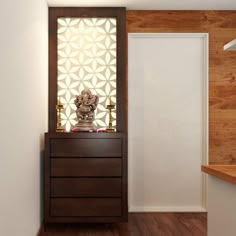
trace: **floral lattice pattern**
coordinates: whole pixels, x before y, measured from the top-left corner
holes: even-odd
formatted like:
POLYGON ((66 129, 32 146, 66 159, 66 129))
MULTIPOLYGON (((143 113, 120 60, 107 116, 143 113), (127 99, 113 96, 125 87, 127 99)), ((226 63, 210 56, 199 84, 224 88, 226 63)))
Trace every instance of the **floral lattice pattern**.
MULTIPOLYGON (((82 90, 86 88, 91 90, 92 93, 99 96, 99 103, 96 111, 94 124, 99 128, 105 128, 108 124, 109 116, 105 106, 110 103, 110 98, 113 104, 116 104, 116 18, 59 18, 58 21, 58 77, 58 97, 60 98, 60 102, 64 105, 64 109, 62 113, 62 125, 65 127, 66 131, 70 131, 73 126, 76 125, 77 121, 75 112, 76 108, 74 104, 75 96, 81 94, 82 90)), ((113 120, 112 125, 116 126, 116 113, 114 110, 112 113, 113 120)))

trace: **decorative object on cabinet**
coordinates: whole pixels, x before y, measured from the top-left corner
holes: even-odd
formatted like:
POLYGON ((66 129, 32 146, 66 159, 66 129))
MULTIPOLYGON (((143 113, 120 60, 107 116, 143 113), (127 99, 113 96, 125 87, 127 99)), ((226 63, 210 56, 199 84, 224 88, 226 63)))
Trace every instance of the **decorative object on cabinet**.
POLYGON ((74 102, 77 108, 76 110, 76 114, 78 122, 77 126, 76 124, 76 129, 79 131, 96 131, 96 129, 93 124, 95 112, 94 112, 97 107, 99 99, 98 96, 94 95, 92 95, 91 91, 88 89, 86 89, 81 92, 81 95, 77 96, 74 102))
POLYGON ((61 124, 61 112, 64 108, 60 101, 60 97, 58 97, 58 104, 56 105, 57 115, 57 125, 56 132, 64 132, 64 129, 61 124))
POLYGON ((112 125, 112 110, 115 109, 115 105, 113 104, 112 103, 110 98, 109 102, 110 100, 110 104, 109 104, 105 107, 108 109, 109 115, 109 123, 107 129, 106 127, 107 132, 115 132, 115 130, 112 125))
MULTIPOLYGON (((126 33, 125 8, 97 8, 49 7, 49 132, 45 134, 45 191, 44 211, 45 225, 49 223, 78 222, 116 222, 127 221, 128 217, 127 188, 127 140, 126 83, 125 79, 126 73, 126 33), (96 97, 93 109, 95 113, 91 115, 91 121, 95 117, 94 121, 98 128, 97 132, 80 132, 79 122, 77 131, 70 128, 76 125, 76 106, 73 99, 87 89, 91 90, 91 94, 99 97, 99 104, 96 97), (62 133, 56 132, 57 124, 57 113, 55 109, 59 95, 64 109, 61 115, 63 128, 67 131, 62 133), (116 132, 108 133, 106 128, 110 118, 105 106, 111 99, 116 108, 112 113, 112 128, 116 126, 116 132), (81 36, 89 32, 90 36, 81 36), (91 37, 95 44, 90 44, 91 37), (96 29, 93 33, 92 29, 96 29)), ((78 107, 77 114, 83 121, 78 107)))

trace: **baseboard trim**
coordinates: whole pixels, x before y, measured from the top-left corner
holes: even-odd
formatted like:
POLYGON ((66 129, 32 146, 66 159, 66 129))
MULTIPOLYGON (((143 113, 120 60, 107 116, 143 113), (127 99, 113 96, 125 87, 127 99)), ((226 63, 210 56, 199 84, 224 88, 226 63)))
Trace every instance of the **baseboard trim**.
POLYGON ((44 224, 42 223, 38 232, 37 236, 42 236, 44 231, 44 224))
POLYGON ((207 212, 205 208, 203 207, 129 207, 129 212, 207 212))

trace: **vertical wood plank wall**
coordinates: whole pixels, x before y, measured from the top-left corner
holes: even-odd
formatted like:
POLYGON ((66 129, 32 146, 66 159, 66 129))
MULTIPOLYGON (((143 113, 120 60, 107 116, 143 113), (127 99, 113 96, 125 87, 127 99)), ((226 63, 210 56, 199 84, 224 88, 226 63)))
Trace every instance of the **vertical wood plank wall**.
POLYGON ((169 32, 174 33, 197 33, 202 32, 209 33, 209 164, 236 164, 236 51, 223 51, 223 46, 236 37, 236 11, 127 11, 127 33, 138 33, 142 32, 153 33, 165 33, 169 32))

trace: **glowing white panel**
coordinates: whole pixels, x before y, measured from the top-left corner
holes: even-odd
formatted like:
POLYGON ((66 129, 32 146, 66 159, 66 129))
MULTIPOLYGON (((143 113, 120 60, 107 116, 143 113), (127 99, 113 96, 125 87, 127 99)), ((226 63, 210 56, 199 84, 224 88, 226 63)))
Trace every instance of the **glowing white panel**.
MULTIPOLYGON (((106 109, 106 105, 109 104, 109 99, 111 98, 112 103, 116 104, 116 35, 116 18, 58 18, 58 43, 57 47, 58 51, 58 96, 61 102, 64 106, 64 110, 62 113, 62 125, 65 127, 66 131, 70 131, 73 126, 77 123, 76 115, 75 111, 76 107, 74 104, 75 96, 80 94, 84 88, 90 89, 93 94, 99 96, 99 103, 96 110, 94 124, 99 128, 105 128, 108 124, 108 113, 106 109)), ((114 127, 116 124, 116 113, 114 109, 112 113, 114 127)))

